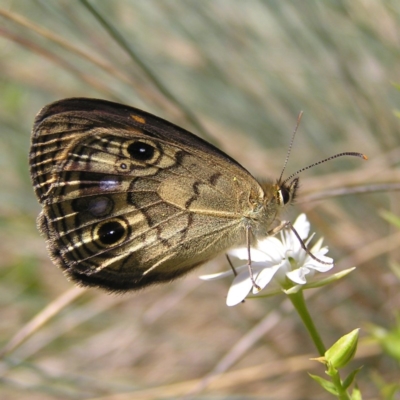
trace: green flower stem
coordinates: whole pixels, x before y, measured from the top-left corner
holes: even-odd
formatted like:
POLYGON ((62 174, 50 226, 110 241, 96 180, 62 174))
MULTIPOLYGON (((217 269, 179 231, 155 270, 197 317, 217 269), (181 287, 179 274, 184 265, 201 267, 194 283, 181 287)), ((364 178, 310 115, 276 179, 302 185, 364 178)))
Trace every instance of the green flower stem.
POLYGON ((333 368, 328 368, 327 374, 331 377, 332 381, 332 382, 335 386, 337 393, 337 398, 340 400, 351 400, 351 397, 343 387, 342 381, 341 381, 338 370, 337 370, 333 368))
MULTIPOLYGON (((301 318, 313 341, 318 351, 320 356, 325 356, 326 350, 321 338, 312 320, 307 308, 304 298, 303 292, 301 289, 299 292, 287 294, 297 312, 301 318)), ((332 367, 328 366, 327 375, 331 377, 331 380, 336 390, 336 395, 339 400, 351 400, 350 396, 344 388, 338 370, 332 367)))
POLYGON ((324 356, 326 349, 309 313, 304 299, 303 291, 300 290, 296 293, 287 294, 297 312, 301 318, 313 341, 317 349, 320 356, 324 356))

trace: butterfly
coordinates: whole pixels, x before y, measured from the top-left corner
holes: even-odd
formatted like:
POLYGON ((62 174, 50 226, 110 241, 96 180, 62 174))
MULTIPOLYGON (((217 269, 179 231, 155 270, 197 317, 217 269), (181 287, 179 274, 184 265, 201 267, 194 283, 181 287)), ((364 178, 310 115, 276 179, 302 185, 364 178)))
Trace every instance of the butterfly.
MULTIPOLYGON (((47 105, 38 114, 34 122, 29 160, 31 176, 35 193, 42 207, 38 220, 38 228, 45 237, 51 259, 69 278, 83 286, 96 286, 111 291, 137 290, 152 284, 172 281, 204 263, 230 248, 246 244, 249 250, 249 266, 251 244, 286 227, 287 223, 279 220, 280 212, 295 199, 299 181, 297 173, 285 180, 279 179, 275 182, 260 183, 241 165, 222 151, 195 135, 167 121, 139 109, 103 100, 84 98, 69 98, 47 105)), ((335 156, 348 155, 363 156, 358 153, 343 153, 335 156)))

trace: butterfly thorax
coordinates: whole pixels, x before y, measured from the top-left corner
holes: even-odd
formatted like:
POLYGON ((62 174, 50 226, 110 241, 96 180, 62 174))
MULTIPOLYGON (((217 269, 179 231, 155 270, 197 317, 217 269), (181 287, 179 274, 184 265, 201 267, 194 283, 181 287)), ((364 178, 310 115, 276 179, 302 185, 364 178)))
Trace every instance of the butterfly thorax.
POLYGON ((279 202, 279 198, 277 195, 279 188, 276 184, 266 183, 261 185, 262 193, 258 198, 249 198, 249 202, 251 205, 251 210, 246 217, 246 221, 253 235, 258 239, 268 236, 268 232, 271 230, 271 226, 277 218, 277 216, 281 209, 279 202))

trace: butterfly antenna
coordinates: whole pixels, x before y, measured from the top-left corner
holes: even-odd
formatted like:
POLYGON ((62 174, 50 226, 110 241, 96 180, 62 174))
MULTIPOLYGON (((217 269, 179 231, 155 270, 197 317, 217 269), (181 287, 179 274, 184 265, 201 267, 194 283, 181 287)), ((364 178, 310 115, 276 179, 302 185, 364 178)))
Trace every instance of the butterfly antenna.
POLYGON ((369 159, 368 158, 367 156, 361 153, 355 152, 342 152, 344 153, 339 153, 314 163, 299 170, 294 173, 284 180, 282 184, 283 184, 290 180, 297 175, 304 171, 313 167, 331 160, 337 158, 345 156, 352 156, 361 158, 365 160, 369 159))
POLYGON ((292 136, 287 153, 283 168, 280 176, 278 182, 282 181, 281 180, 287 165, 291 152, 294 140, 303 114, 303 110, 302 112, 301 110, 298 116, 296 125, 294 130, 292 136))

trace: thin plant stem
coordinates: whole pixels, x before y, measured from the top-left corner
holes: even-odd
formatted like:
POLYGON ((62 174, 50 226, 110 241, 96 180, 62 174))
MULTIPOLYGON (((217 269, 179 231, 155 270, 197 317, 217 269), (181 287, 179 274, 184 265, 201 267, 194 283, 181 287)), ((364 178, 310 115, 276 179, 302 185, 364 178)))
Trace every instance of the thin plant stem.
POLYGON ((324 356, 326 349, 318 332, 308 311, 304 298, 303 291, 300 290, 296 293, 289 294, 288 296, 293 305, 301 318, 313 341, 317 349, 320 356, 324 356))

